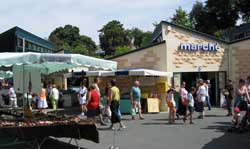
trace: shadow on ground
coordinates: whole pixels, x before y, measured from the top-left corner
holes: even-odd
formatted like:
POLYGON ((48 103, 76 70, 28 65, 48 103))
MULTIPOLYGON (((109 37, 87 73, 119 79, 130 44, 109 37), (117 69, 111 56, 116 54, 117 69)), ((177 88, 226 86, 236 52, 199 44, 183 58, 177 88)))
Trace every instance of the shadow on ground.
POLYGON ((210 142, 204 145, 202 149, 223 149, 221 148, 230 149, 237 149, 249 148, 250 146, 250 132, 239 133, 238 131, 230 132, 227 131, 230 126, 230 123, 224 122, 217 122, 216 125, 206 127, 208 128, 202 128, 204 129, 210 129, 214 130, 218 132, 222 132, 224 133, 223 136, 219 137, 220 138, 215 138, 210 142))
MULTIPOLYGON (((5 133, 0 132, 0 149, 28 149, 33 148, 22 141, 19 141, 15 144, 13 143, 15 139, 13 137, 9 136, 5 133), (21 143, 18 143, 19 142, 21 143), (5 145, 7 146, 4 146, 5 145)), ((70 144, 63 142, 50 138, 42 145, 41 149, 60 149, 58 148, 65 149, 77 149, 79 148, 77 147, 78 146, 72 145, 76 142, 72 141, 72 144, 70 144)), ((87 148, 80 148, 78 149, 85 149, 87 148)))

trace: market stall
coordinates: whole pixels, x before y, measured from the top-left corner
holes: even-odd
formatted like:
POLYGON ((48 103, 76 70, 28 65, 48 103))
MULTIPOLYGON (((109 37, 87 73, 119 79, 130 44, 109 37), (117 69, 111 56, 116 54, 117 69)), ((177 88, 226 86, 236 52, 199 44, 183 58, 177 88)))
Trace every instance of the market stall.
POLYGON ((0 131, 15 138, 14 142, 6 144, 1 144, 0 147, 4 147, 14 145, 14 144, 25 143, 32 148, 40 149, 43 145, 50 137, 61 138, 69 138, 69 145, 74 139, 76 147, 78 147, 78 140, 83 139, 89 140, 99 144, 99 137, 97 129, 93 121, 87 120, 82 120, 76 117, 68 118, 63 118, 53 117, 49 117, 43 117, 43 119, 25 119, 24 121, 16 120, 1 120, 0 131))
MULTIPOLYGON (((4 67, 8 67, 13 70, 14 83, 14 87, 17 92, 25 96, 28 92, 27 99, 30 92, 40 92, 41 88, 41 83, 42 75, 47 75, 55 73, 66 70, 71 68, 80 67, 85 67, 106 70, 115 70, 117 65, 116 62, 85 56, 77 54, 55 54, 33 53, 1 53, 0 62, 0 68, 4 67)), ((93 122, 80 121, 73 119, 66 119, 64 118, 60 120, 55 119, 50 121, 48 116, 43 120, 37 120, 36 115, 29 119, 26 118, 24 112, 21 110, 25 110, 24 105, 24 97, 22 101, 23 108, 17 112, 21 112, 20 116, 15 113, 11 113, 17 109, 9 108, 5 109, 1 108, 1 115, 4 114, 14 116, 13 122, 7 119, 1 120, 0 125, 0 130, 11 134, 16 136, 17 138, 26 142, 31 142, 35 148, 40 148, 45 140, 50 136, 59 137, 67 137, 71 140, 84 138, 85 139, 91 140, 97 143, 99 142, 98 132, 93 122)))
POLYGON ((86 76, 93 77, 101 77, 101 85, 100 83, 101 88, 104 88, 106 83, 107 82, 115 78, 117 81, 117 86, 120 88, 121 94, 120 109, 122 113, 130 113, 131 111, 130 94, 129 96, 130 88, 133 86, 134 80, 139 80, 141 85, 140 87, 142 92, 142 100, 141 98, 143 110, 145 112, 153 113, 166 110, 165 97, 168 86, 168 82, 171 82, 171 79, 174 73, 145 69, 132 69, 130 70, 121 70, 91 73, 91 71, 86 73, 86 76), (99 74, 97 75, 92 75, 94 74, 99 74), (87 75, 88 74, 93 74, 91 75, 87 75))

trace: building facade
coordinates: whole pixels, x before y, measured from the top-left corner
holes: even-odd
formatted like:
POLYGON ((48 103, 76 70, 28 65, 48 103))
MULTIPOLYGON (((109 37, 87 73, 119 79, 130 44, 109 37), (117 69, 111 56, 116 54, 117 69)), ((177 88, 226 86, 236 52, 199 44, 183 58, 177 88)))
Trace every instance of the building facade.
POLYGON ((48 41, 37 36, 18 27, 14 27, 0 34, 0 52, 29 52, 48 53, 53 53, 56 49, 55 50, 55 45, 48 41))
POLYGON ((212 104, 219 104, 220 100, 221 90, 224 88, 226 79, 232 79, 235 85, 237 85, 240 78, 246 79, 249 74, 248 70, 250 70, 250 59, 248 58, 250 55, 250 38, 246 38, 229 41, 221 40, 209 35, 183 27, 178 25, 163 21, 155 30, 150 41, 151 45, 147 47, 139 49, 111 58, 113 60, 118 62, 118 68, 121 69, 146 68, 164 71, 173 72, 174 76, 172 82, 176 89, 178 90, 182 81, 185 81, 187 85, 187 89, 189 89, 193 86, 195 87, 199 79, 209 80, 211 84, 211 96, 212 104))

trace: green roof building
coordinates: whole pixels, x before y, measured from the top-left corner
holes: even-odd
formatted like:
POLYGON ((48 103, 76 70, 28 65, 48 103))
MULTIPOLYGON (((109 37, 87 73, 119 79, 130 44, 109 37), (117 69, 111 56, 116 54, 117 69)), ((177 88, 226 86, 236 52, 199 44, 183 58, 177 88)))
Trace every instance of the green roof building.
POLYGON ((35 35, 18 27, 14 27, 0 34, 0 52, 29 52, 48 53, 52 53, 56 51, 55 46, 55 45, 50 42, 35 35))

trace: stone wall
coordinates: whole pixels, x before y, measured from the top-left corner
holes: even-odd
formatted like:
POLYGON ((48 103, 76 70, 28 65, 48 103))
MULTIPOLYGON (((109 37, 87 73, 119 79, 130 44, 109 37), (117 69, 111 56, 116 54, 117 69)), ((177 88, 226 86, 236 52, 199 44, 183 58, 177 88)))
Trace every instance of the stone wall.
POLYGON ((169 30, 167 25, 163 25, 164 34, 164 38, 166 41, 167 47, 168 71, 177 72, 197 72, 200 67, 201 72, 202 71, 227 71, 228 69, 228 45, 223 43, 197 34, 174 27, 173 27, 169 30), (209 44, 207 43, 211 43, 216 44, 217 42, 220 46, 220 47, 218 51, 204 51, 200 50, 196 51, 192 51, 180 50, 180 45, 183 44, 209 44))
POLYGON ((250 75, 250 40, 246 40, 244 41, 243 41, 232 44, 230 49, 231 49, 232 56, 231 57, 231 72, 230 79, 232 79, 236 85, 237 84, 238 84, 239 79, 246 79, 248 75, 249 77, 250 75))
POLYGON ((167 67, 166 69, 166 47, 165 43, 164 43, 154 46, 128 54, 112 59, 114 61, 118 62, 118 69, 137 69, 135 68, 144 69, 152 69, 157 70, 166 71, 167 67))

